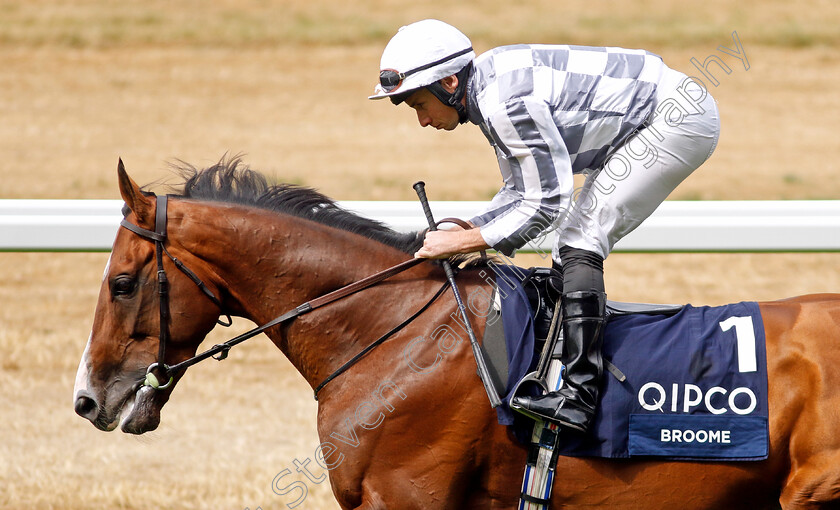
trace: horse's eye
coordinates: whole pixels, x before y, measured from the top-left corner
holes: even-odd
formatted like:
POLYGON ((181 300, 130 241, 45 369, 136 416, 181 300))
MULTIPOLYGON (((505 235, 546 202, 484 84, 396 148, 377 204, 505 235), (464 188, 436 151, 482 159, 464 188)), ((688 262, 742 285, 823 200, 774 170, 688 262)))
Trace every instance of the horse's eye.
POLYGON ((114 297, 126 296, 131 294, 134 292, 136 285, 135 279, 129 276, 123 275, 115 278, 111 284, 111 292, 114 297))

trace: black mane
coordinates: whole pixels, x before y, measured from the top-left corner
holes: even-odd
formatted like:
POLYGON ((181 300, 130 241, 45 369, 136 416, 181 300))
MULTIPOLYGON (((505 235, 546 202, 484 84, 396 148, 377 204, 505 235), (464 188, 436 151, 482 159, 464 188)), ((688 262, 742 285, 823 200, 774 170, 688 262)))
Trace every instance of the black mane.
POLYGON ((417 232, 404 234, 395 231, 378 221, 363 217, 341 208, 331 199, 311 188, 289 184, 270 185, 264 176, 242 164, 240 157, 224 158, 218 163, 202 170, 180 161, 174 166, 176 172, 182 176, 184 183, 180 189, 176 188, 175 193, 183 198, 231 203, 255 207, 306 219, 364 236, 413 255, 422 245, 423 237, 417 232))

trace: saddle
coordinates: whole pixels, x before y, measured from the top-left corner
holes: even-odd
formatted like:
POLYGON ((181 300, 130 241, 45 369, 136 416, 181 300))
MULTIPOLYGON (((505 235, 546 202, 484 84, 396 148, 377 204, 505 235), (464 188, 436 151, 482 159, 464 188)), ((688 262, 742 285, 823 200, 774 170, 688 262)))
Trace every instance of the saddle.
MULTIPOLYGON (((548 337, 556 306, 562 292, 562 275, 556 269, 547 267, 535 267, 528 269, 494 267, 497 277, 506 270, 505 277, 508 281, 519 280, 529 307, 505 315, 522 316, 524 323, 529 317, 533 325, 534 337, 533 351, 538 357, 542 352, 548 337)), ((499 395, 509 394, 509 389, 518 382, 516 370, 512 373, 508 355, 505 328, 501 318, 503 305, 499 293, 513 290, 500 285, 494 289, 493 297, 495 304, 488 318, 483 340, 483 349, 491 375, 499 395)), ((635 314, 673 316, 683 309, 684 305, 636 303, 607 300, 606 310, 608 322, 611 318, 635 314)), ((550 355, 552 359, 559 359, 562 343, 557 343, 550 355)), ((507 327, 508 331, 519 329, 522 325, 507 327)), ((615 368, 608 364, 608 369, 615 374, 615 368)))

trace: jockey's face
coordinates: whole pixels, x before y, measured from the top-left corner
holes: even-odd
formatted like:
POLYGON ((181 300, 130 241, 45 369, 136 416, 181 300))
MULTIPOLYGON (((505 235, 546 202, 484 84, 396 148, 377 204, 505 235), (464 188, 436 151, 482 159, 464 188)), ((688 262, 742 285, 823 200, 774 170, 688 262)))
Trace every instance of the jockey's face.
POLYGON ((422 88, 417 91, 407 98, 405 103, 416 111, 419 123, 422 127, 431 126, 437 129, 441 129, 449 131, 454 130, 459 124, 459 115, 455 108, 445 105, 426 88, 422 88))

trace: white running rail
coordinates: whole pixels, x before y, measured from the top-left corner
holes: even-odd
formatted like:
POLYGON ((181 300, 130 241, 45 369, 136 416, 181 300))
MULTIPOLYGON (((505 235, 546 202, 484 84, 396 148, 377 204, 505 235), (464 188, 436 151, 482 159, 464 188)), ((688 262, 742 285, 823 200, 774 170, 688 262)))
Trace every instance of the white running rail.
MULTIPOLYGON (((620 241, 614 251, 635 252, 729 252, 738 251, 755 252, 840 251, 840 201, 666 201, 643 225, 620 241)), ((121 217, 122 202, 117 200, 0 200, 0 251, 110 251, 121 217)), ((386 201, 344 201, 340 205, 365 216, 381 221, 400 231, 425 229, 425 218, 418 202, 386 201)), ((467 219, 483 208, 484 202, 431 201, 434 218, 455 217, 467 219)), ((552 234, 543 239, 538 239, 519 251, 551 251, 552 234)))

